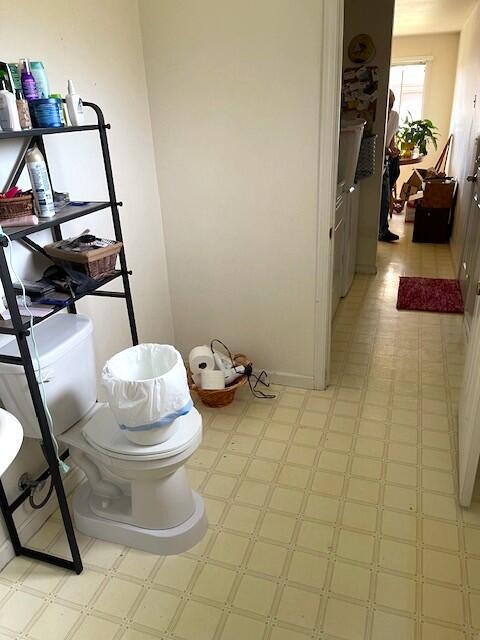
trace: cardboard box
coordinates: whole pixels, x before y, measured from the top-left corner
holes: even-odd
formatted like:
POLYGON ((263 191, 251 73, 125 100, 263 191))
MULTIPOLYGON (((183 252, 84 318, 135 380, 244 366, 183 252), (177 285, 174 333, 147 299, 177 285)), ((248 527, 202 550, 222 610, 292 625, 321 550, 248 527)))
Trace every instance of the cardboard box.
POLYGON ((439 209, 448 208, 452 207, 455 191, 456 181, 447 177, 442 179, 436 179, 426 180, 422 205, 425 208, 439 209))
POLYGON ((423 179, 421 174, 419 170, 415 169, 412 173, 407 181, 403 185, 400 194, 400 198, 405 201, 407 201, 419 191, 422 189, 423 183, 423 179))

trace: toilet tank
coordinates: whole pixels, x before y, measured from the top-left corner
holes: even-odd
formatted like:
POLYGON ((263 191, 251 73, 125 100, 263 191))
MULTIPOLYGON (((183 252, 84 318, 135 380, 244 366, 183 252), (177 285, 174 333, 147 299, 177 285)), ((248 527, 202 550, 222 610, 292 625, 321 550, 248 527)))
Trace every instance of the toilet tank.
MULTIPOLYGON (((61 313, 35 326, 34 335, 40 359, 42 377, 46 394, 47 404, 53 419, 53 432, 57 435, 62 433, 87 414, 96 401, 96 374, 91 320, 85 315, 61 313)), ((40 429, 34 411, 23 367, 13 364, 0 363, 0 399, 8 411, 19 419, 26 437, 41 438, 40 429)), ((0 347, 1 355, 19 356, 16 339, 0 347)), ((27 338, 37 378, 40 379, 31 336, 27 338)))

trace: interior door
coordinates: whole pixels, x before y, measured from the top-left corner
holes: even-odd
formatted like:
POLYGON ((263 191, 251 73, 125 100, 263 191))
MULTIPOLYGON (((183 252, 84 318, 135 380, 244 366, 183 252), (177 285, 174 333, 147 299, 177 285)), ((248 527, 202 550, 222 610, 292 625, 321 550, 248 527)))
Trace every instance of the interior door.
POLYGON ((475 306, 478 256, 480 252, 480 137, 476 141, 476 151, 471 174, 466 178, 472 184, 471 193, 471 201, 466 230, 465 240, 459 277, 462 294, 465 305, 465 321, 468 330, 470 330, 475 306))
POLYGON ((468 507, 471 502, 480 455, 480 377, 479 373, 480 351, 480 295, 475 295, 475 301, 462 385, 459 406, 459 500, 461 505, 468 507))

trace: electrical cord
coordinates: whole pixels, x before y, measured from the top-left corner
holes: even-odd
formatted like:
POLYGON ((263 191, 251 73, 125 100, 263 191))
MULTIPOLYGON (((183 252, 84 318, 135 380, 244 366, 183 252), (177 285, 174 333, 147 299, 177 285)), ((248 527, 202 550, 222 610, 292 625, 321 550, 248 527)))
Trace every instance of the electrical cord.
MULTIPOLYGON (((27 305, 27 299, 25 287, 23 282, 16 272, 13 264, 12 243, 8 235, 6 235, 0 225, 0 237, 6 238, 7 242, 10 268, 16 280, 20 283, 22 294, 22 303, 28 314, 29 318, 29 325, 31 340, 33 347, 34 355, 37 366, 37 379, 39 383, 40 393, 44 407, 47 420, 55 450, 55 454, 60 468, 64 473, 68 472, 70 467, 59 457, 59 446, 53 432, 53 420, 47 402, 46 395, 46 391, 42 374, 42 370, 38 346, 35 339, 34 324, 34 317, 27 305)), ((47 499, 51 496, 50 490, 47 499)))
MULTIPOLYGON (((257 389, 257 385, 261 384, 267 388, 271 387, 267 372, 263 370, 257 375, 253 373, 253 368, 251 364, 244 366, 250 390, 255 397, 261 399, 274 399, 276 396, 257 389), (256 381, 252 386, 252 377, 256 381)), ((235 362, 231 352, 227 345, 219 339, 213 339, 210 344, 211 352, 215 352, 213 344, 217 343, 220 344, 226 351, 234 369, 238 373, 242 373, 236 370, 241 365, 235 365, 235 362)))

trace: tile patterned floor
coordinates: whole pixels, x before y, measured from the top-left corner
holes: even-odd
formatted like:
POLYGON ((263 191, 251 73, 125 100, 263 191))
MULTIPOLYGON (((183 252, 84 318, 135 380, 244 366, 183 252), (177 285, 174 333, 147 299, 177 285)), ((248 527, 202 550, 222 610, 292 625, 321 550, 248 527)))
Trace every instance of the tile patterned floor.
MULTIPOLYGON (((209 533, 197 547, 178 557, 161 558, 80 536, 86 571, 79 577, 23 559, 15 559, 0 573, 0 639, 49 640, 121 640, 358 640, 472 640, 480 637, 480 502, 464 513, 456 504, 456 408, 463 356, 462 318, 395 311, 398 275, 452 276, 448 247, 411 244, 408 231, 401 244, 380 246, 378 277, 357 277, 348 298, 342 302, 334 323, 332 365, 333 384, 325 393, 278 387, 275 402, 252 400, 245 391, 234 405, 220 411, 204 411, 205 429, 204 443, 188 465, 192 481, 205 497, 210 521, 209 533)), ((61 552, 65 549, 58 519, 55 515, 31 541, 35 546, 61 552)))

